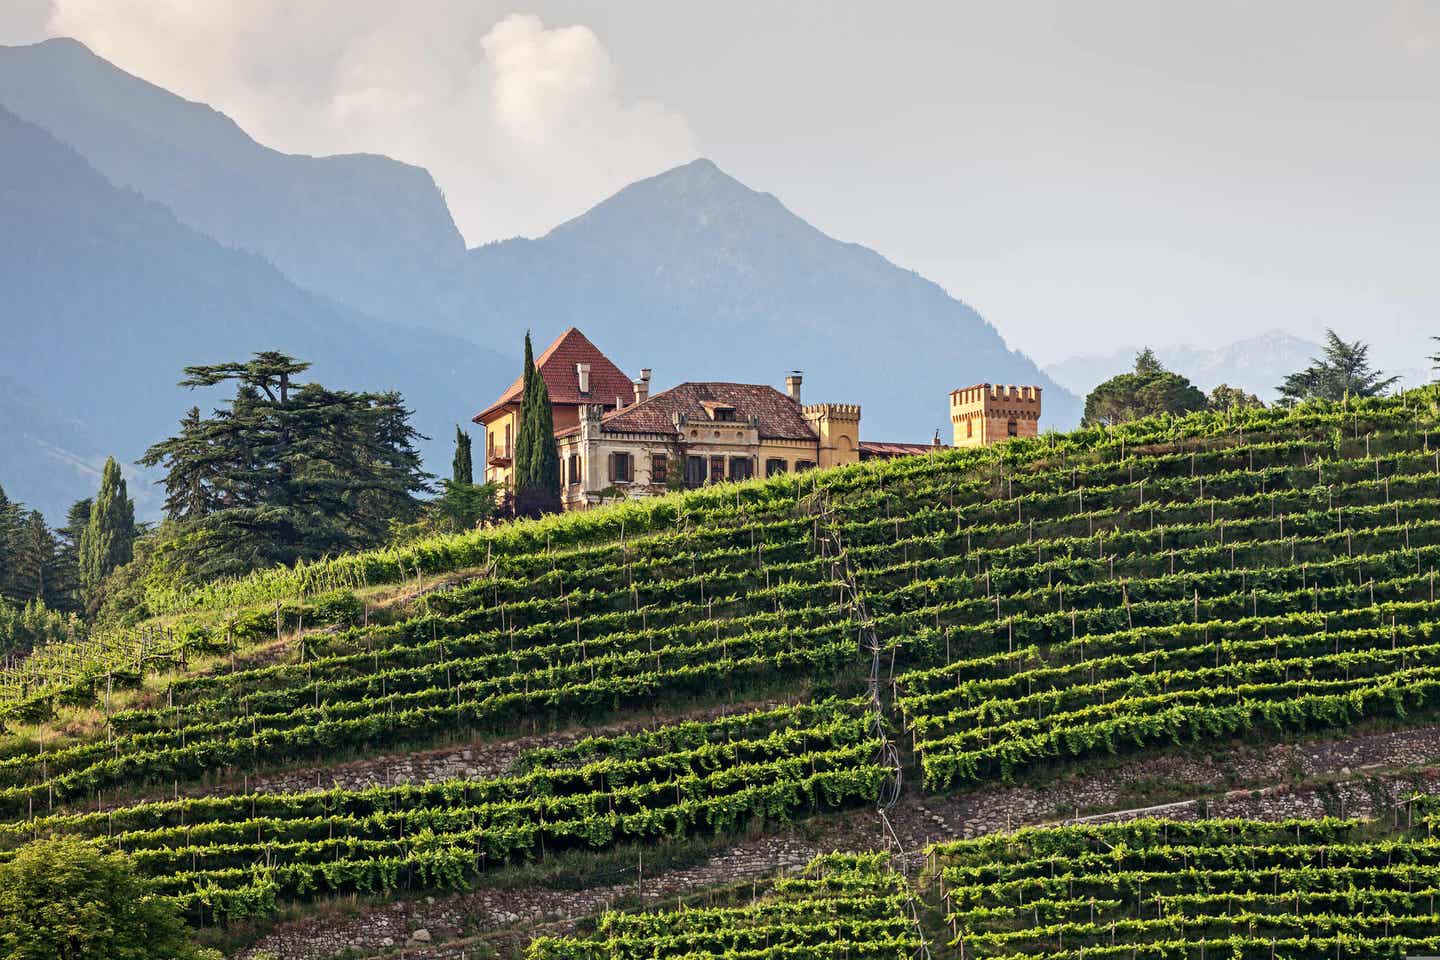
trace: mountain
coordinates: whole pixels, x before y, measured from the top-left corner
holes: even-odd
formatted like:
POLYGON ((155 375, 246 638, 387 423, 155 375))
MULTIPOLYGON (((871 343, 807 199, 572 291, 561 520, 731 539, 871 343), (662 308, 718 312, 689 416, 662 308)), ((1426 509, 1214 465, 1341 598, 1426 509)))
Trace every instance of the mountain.
POLYGON ((0 47, 0 105, 69 144, 115 185, 131 188, 168 207, 180 221, 226 245, 265 257, 299 285, 376 316, 411 322, 425 309, 416 296, 464 255, 465 246, 436 184, 425 170, 376 155, 315 157, 288 155, 258 144, 225 115, 128 74, 71 39, 55 39, 32 45, 0 47))
MULTIPOLYGON (((1289 374, 1305 368, 1323 351, 1321 345, 1279 330, 1274 330, 1214 349, 1180 346, 1154 348, 1156 355, 1166 367, 1185 376, 1207 393, 1222 382, 1241 388, 1268 402, 1276 397, 1276 387, 1289 374)), ((1143 347, 1128 347, 1107 355, 1077 357, 1046 366, 1046 373, 1082 397, 1104 380, 1131 369, 1136 355, 1143 347)))
MULTIPOLYGON (((449 424, 486 406, 512 379, 521 337, 527 327, 543 342, 573 323, 627 369, 655 367, 657 386, 696 378, 779 383, 790 368, 805 370, 805 399, 856 402, 863 406, 862 437, 884 440, 927 440, 935 429, 948 436, 947 392, 980 381, 1046 386, 1044 426, 1065 427, 1079 421, 1080 402, 1007 345, 993 326, 937 285, 860 245, 833 240, 789 211, 772 195, 754 191, 703 159, 637 183, 541 237, 505 241, 466 251, 435 184, 425 171, 379 157, 296 157, 260 146, 224 115, 129 75, 69 39, 30 46, 0 48, 0 103, 69 146, 113 185, 104 202, 148 218, 137 234, 184 252, 135 263, 138 253, 114 242, 115 264, 82 245, 83 207, 63 196, 63 183, 44 184, 59 220, 35 228, 61 244, 53 263, 71 289, 50 288, 33 306, 40 318, 63 302, 86 301, 96 317, 110 304, 128 309, 175 286, 193 294, 182 302, 211 321, 164 347, 165 363, 137 358, 168 405, 180 365, 234 354, 236 346, 275 336, 317 359, 350 349, 356 370, 376 373, 363 386, 399 385, 438 356, 473 375, 424 377, 405 392, 441 437, 449 424), (364 314, 438 332, 398 338, 364 314), (221 322, 249 308, 245 338, 221 322), (284 307, 253 302, 257 289, 284 300, 284 307), (126 299, 113 300, 108 285, 128 285, 126 299), (226 265, 197 270, 196 257, 226 265)), ((76 392, 62 406, 72 421, 119 420, 123 432, 162 401, 121 416, 135 396, 109 410, 92 410, 76 392)), ((95 338, 76 337, 74 370, 107 366, 115 332, 102 330, 95 338)), ((63 370, 55 379, 84 384, 63 370)))
POLYGON ((996 328, 939 286, 860 245, 834 240, 795 215, 771 194, 755 192, 703 158, 637 183, 539 238, 502 241, 472 250, 464 270, 449 289, 446 315, 467 317, 472 329, 535 328, 545 338, 573 323, 625 368, 654 367, 658 383, 697 379, 737 380, 778 384, 791 367, 805 371, 805 399, 861 402, 863 438, 926 441, 937 428, 948 437, 948 391, 978 382, 1039 384, 1046 387, 1044 425, 1065 427, 1079 421, 1079 401, 1042 373, 1028 357, 1007 348, 996 328))
POLYGON ((0 291, 0 323, 9 356, 0 385, 0 441, 7 444, 3 479, 7 494, 59 518, 70 501, 94 493, 93 469, 106 453, 131 464, 149 444, 167 435, 183 411, 195 403, 207 408, 222 398, 212 390, 192 394, 175 386, 184 365, 242 358, 257 350, 275 348, 315 362, 314 379, 339 387, 400 390, 419 412, 417 427, 436 438, 426 449, 428 463, 447 464, 455 421, 461 421, 475 383, 509 381, 514 365, 485 349, 443 334, 388 325, 298 287, 262 258, 223 246, 179 222, 168 208, 108 182, 75 151, 6 110, 0 112, 0 291))

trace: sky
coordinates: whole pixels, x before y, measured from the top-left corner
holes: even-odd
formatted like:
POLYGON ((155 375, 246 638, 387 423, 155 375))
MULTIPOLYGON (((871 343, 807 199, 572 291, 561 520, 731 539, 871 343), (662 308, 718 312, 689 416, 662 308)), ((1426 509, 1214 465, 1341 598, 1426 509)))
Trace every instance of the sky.
POLYGON ((224 111, 261 142, 293 153, 379 152, 429 168, 470 244, 545 232, 628 183, 702 155, 837 238, 870 246, 978 308, 1012 344, 1042 362, 1148 344, 1217 346, 1274 328, 1318 339, 1325 327, 1373 341, 1382 363, 1420 368, 1429 336, 1440 333, 1440 1, 1434 0, 1208 0, 1134 0, 850 3, 831 0, 729 3, 405 0, 2 0, 0 43, 71 35, 128 71, 224 111))

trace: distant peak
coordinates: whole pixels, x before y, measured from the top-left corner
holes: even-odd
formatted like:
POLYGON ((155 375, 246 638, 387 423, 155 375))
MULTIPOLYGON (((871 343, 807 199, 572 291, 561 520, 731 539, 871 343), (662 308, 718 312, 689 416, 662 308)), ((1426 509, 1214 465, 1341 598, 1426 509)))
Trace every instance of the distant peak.
POLYGON ((34 43, 10 45, 9 49, 19 50, 24 49, 41 50, 72 54, 84 54, 90 56, 95 56, 92 50, 85 44, 77 39, 70 37, 52 37, 34 43))

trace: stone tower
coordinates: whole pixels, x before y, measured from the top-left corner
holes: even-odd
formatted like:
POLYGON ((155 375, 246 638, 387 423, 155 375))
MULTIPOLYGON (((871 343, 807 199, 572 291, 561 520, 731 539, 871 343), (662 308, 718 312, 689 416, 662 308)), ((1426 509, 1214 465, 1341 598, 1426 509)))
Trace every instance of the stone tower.
POLYGON ((819 437, 817 466, 824 468, 851 464, 859 461, 859 434, 861 410, 858 404, 820 403, 802 406, 802 416, 819 437))
POLYGON ((983 446, 1013 437, 1035 437, 1038 433, 1038 421, 1041 414, 1041 388, 1036 386, 995 385, 984 383, 952 391, 950 395, 950 414, 953 430, 953 444, 957 447, 983 446))

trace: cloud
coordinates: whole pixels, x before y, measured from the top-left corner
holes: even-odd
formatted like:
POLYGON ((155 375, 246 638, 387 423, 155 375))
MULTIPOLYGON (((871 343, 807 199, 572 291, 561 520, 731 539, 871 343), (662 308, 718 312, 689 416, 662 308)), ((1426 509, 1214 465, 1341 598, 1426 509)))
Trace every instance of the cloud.
POLYGON ((21 0, 9 8, 0 18, 0 42, 36 40, 41 25, 47 34, 72 36, 129 72, 225 112, 262 143, 291 153, 374 152, 427 167, 443 189, 458 224, 471 242, 544 231, 628 183, 693 158, 696 138, 682 115, 659 101, 623 95, 618 68, 599 36, 586 25, 548 25, 535 15, 508 14, 471 0, 248 0, 243 5, 217 0, 21 0))

